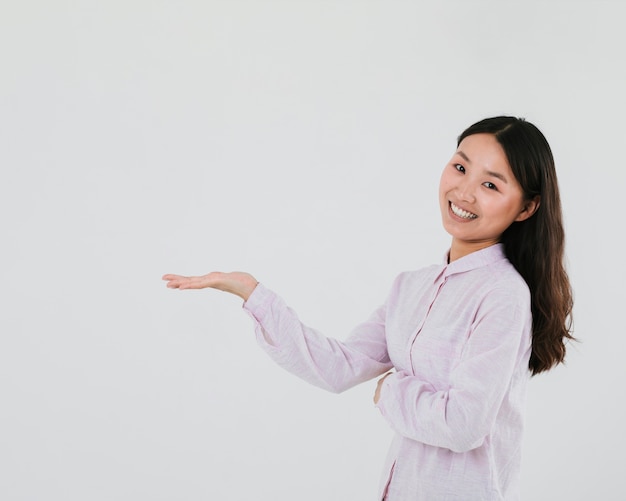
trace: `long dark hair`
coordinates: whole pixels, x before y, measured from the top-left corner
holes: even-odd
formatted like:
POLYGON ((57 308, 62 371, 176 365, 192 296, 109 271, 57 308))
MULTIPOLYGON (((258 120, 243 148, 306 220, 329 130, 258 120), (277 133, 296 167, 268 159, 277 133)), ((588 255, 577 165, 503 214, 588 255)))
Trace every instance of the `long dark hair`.
POLYGON ((564 361, 566 350, 566 340, 572 339, 572 318, 573 296, 569 279, 564 266, 564 233, 560 198, 554 160, 551 149, 546 139, 537 127, 521 118, 505 116, 499 116, 482 120, 470 126, 459 136, 457 146, 465 137, 479 133, 493 134, 504 150, 513 173, 523 190, 527 201, 539 195, 541 203, 533 216, 521 222, 514 222, 503 234, 501 238, 507 257, 529 286, 532 303, 532 349, 529 365, 533 375, 543 372, 564 361))

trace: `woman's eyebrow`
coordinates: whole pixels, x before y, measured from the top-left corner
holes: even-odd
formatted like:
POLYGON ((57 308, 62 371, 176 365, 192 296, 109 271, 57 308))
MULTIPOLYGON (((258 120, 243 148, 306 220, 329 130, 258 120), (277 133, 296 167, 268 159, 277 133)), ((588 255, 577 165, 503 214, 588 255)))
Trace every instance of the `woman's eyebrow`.
MULTIPOLYGON (((498 179, 507 184, 508 184, 508 181, 504 175, 498 172, 487 170, 485 172, 486 175, 497 178, 498 179)), ((463 158, 468 164, 472 163, 468 156, 461 150, 457 150, 456 154, 463 158)))
POLYGON ((508 184, 508 182, 505 176, 500 173, 492 171, 486 170, 485 173, 486 174, 489 176, 494 177, 498 179, 507 184, 508 184))
POLYGON ((467 162, 470 164, 471 164, 471 161, 467 155, 461 150, 457 150, 456 154, 457 153, 460 156, 467 162))

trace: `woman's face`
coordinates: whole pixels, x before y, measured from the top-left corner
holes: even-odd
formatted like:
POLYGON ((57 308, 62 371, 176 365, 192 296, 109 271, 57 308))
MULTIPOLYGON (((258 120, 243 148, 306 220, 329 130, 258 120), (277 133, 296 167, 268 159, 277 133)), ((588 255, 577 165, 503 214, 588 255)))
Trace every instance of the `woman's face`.
POLYGON ((473 134, 463 139, 453 157, 444 169, 441 177, 439 195, 443 226, 453 238, 450 259, 456 259, 470 253, 492 245, 498 242, 503 232, 515 221, 521 221, 531 216, 538 206, 538 201, 526 201, 521 187, 513 174, 503 149, 493 134, 473 134))

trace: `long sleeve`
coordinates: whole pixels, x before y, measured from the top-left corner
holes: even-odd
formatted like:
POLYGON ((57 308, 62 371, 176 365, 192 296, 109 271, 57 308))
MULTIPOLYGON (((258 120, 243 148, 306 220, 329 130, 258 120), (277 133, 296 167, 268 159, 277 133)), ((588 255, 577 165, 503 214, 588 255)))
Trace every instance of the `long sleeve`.
POLYGON ((388 498, 399 501, 430 500, 451 500, 519 501, 519 495, 523 414, 527 385, 530 375, 528 364, 531 350, 532 318, 528 285, 506 258, 502 244, 496 244, 453 261, 424 268, 400 273, 393 282, 385 303, 343 341, 327 337, 303 324, 281 298, 260 283, 243 306, 253 319, 258 343, 279 365, 308 382, 336 393, 395 369, 383 382, 377 405, 383 417, 396 433, 385 462, 378 499, 388 498))
POLYGON ((259 344, 277 364, 305 381, 322 388, 337 393, 380 375, 392 367, 386 347, 385 334, 385 305, 374 312, 367 321, 356 327, 345 341, 327 337, 302 323, 294 311, 289 308, 281 298, 262 284, 258 285, 244 304, 244 308, 254 320, 256 337, 259 344))
MULTIPOLYGON (((492 430, 498 414, 507 412, 508 406, 502 403, 510 389, 518 380, 529 377, 527 366, 530 347, 528 332, 529 306, 526 296, 510 289, 494 290, 483 299, 460 357, 451 370, 447 384, 433 384, 426 375, 416 376, 406 371, 398 371, 385 379, 377 406, 392 428, 401 435, 428 445, 449 449, 455 452, 465 452, 480 446, 492 430)), ((516 415, 500 416, 500 421, 516 421, 516 415)), ((439 356, 446 357, 446 353, 432 353, 433 357, 439 356)))

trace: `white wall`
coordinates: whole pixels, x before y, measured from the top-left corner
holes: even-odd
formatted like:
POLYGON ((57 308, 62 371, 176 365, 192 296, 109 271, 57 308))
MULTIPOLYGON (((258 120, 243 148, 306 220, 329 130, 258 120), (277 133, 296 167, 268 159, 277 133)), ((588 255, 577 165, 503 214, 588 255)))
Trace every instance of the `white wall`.
POLYGON ((450 240, 440 227, 436 195, 439 172, 454 150, 456 134, 479 118, 502 113, 524 116, 542 129, 552 145, 558 165, 568 236, 568 259, 576 296, 576 334, 583 342, 571 347, 567 365, 532 380, 523 475, 524 500, 624 500, 626 489, 620 452, 626 448, 624 398, 623 248, 625 68, 622 1, 526 1, 408 2, 400 1, 21 1, 0 3, 0 192, 2 280, 0 327, 0 500, 373 500, 391 432, 371 403, 374 381, 337 397, 308 386, 273 365, 254 343, 251 323, 236 298, 214 291, 168 291, 159 278, 165 273, 199 274, 214 270, 245 269, 282 295, 307 322, 339 338, 383 301, 395 274, 439 261, 450 240))

